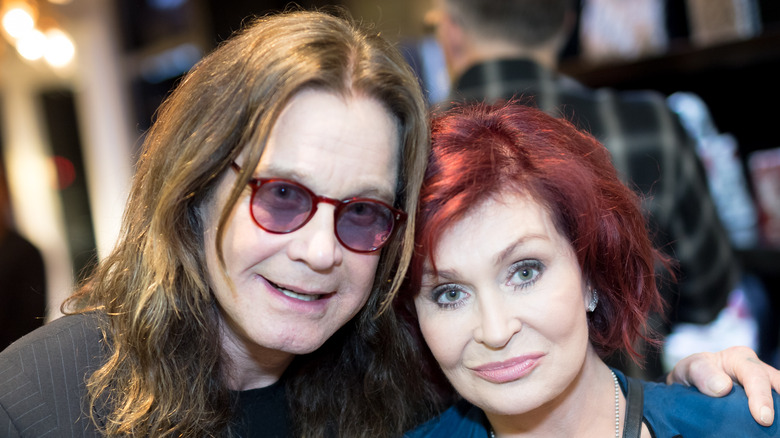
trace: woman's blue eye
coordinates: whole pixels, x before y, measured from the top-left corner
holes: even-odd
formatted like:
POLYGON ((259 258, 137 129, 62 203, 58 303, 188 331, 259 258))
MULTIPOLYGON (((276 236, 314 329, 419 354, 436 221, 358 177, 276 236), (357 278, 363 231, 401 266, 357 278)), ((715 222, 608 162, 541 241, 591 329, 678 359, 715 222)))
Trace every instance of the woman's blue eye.
POLYGON ((524 287, 534 283, 542 272, 544 268, 543 264, 537 260, 523 260, 513 265, 510 269, 509 284, 516 286, 524 287))
POLYGON ((440 298, 444 300, 444 301, 451 302, 456 301, 460 298, 461 292, 457 290, 449 290, 440 295, 440 298))
POLYGON ((450 285, 436 288, 431 292, 435 302, 441 307, 446 308, 452 308, 458 306, 469 295, 461 288, 450 285))
POLYGON ((528 280, 532 279, 537 271, 533 269, 528 268, 524 268, 516 272, 516 274, 520 279, 524 280, 528 280))

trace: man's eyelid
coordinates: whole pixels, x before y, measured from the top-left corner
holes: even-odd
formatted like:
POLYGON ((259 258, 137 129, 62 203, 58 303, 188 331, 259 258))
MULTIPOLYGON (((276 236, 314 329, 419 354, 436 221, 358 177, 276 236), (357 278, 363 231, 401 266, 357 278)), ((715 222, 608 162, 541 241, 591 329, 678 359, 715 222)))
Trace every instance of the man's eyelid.
POLYGON ((395 193, 392 191, 386 190, 376 187, 370 187, 357 191, 355 195, 340 198, 341 201, 357 198, 378 201, 391 206, 395 205, 395 193))
POLYGON ((316 189, 311 187, 315 185, 299 172, 294 171, 283 171, 279 170, 272 172, 267 168, 262 172, 255 172, 249 182, 255 181, 258 185, 260 180, 279 179, 287 181, 306 188, 311 191, 317 196, 324 196, 342 202, 353 199, 364 199, 378 201, 382 202, 392 207, 395 202, 395 192, 391 190, 387 190, 377 187, 368 187, 360 189, 352 193, 342 197, 331 196, 331 194, 321 193, 316 189))

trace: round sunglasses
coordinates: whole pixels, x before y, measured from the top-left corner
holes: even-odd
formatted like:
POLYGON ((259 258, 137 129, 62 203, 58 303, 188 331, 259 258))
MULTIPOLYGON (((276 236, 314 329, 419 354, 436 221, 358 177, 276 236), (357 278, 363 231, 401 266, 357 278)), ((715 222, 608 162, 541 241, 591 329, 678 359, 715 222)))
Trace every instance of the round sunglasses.
MULTIPOLYGON (((377 251, 387 243, 396 229, 404 223, 407 217, 406 213, 375 199, 357 197, 341 200, 317 195, 302 184, 282 178, 253 178, 248 181, 252 191, 250 206, 250 214, 257 226, 270 233, 283 234, 295 231, 304 226, 316 214, 319 203, 326 203, 334 206, 334 228, 335 236, 342 245, 353 252, 366 253, 377 251)), ((232 168, 237 172, 241 172, 241 167, 233 161, 232 168)))

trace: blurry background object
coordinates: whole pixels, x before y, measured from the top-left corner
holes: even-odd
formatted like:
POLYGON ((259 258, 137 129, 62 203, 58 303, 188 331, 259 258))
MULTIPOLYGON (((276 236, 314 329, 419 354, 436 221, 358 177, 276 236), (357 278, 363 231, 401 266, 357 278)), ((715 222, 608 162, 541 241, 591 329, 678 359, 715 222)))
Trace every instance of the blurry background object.
POLYGON ((5 18, 0 43, 5 49, 0 52, 0 144, 6 166, 10 196, 16 230, 40 250, 45 262, 47 284, 48 320, 59 316, 59 305, 99 256, 107 253, 117 236, 132 166, 131 149, 138 136, 133 131, 127 96, 125 69, 118 43, 114 1, 98 0, 0 0, 0 12, 5 18), (7 31, 11 23, 20 23, 29 35, 50 35, 55 48, 37 50, 36 56, 26 56, 16 49, 25 31, 7 31))
POLYGON ((674 329, 666 338, 663 347, 664 351, 663 358, 664 368, 668 373, 679 360, 689 355, 693 352, 714 352, 733 346, 746 346, 756 351, 760 354, 758 318, 753 314, 751 305, 743 289, 737 288, 731 294, 727 305, 712 323, 703 325, 686 323, 677 324, 674 329))
POLYGON ((752 152, 748 157, 749 166, 757 199, 761 212, 761 227, 765 243, 769 246, 780 248, 780 148, 752 152))
POLYGON ((761 24, 758 5, 756 0, 687 0, 691 31, 691 38, 695 45, 706 46, 729 41, 744 39, 757 35, 761 30, 761 24))
POLYGON ((692 92, 677 92, 668 97, 668 103, 671 109, 678 114, 689 135, 695 140, 697 152, 705 166, 709 186, 720 218, 729 233, 733 245, 738 248, 751 248, 759 243, 758 215, 744 174, 741 160, 738 154, 739 148, 733 135, 719 133, 703 100, 692 92))
POLYGON ((0 351, 19 338, 43 324, 46 313, 46 276, 42 257, 38 249, 14 229, 3 164, 0 158, 0 351))
MULTIPOLYGON (((737 142, 733 135, 720 133, 716 127, 706 103, 695 93, 675 92, 666 99, 670 108, 678 114, 685 129, 696 142, 696 149, 704 164, 709 186, 720 218, 727 230, 734 247, 742 252, 773 243, 767 237, 765 212, 762 229, 759 225, 759 211, 766 211, 766 207, 761 206, 761 194, 755 171, 751 171, 759 204, 757 208, 750 190, 749 181, 745 176, 737 142)), ((746 345, 756 350, 762 359, 773 364, 777 364, 777 333, 780 327, 771 305, 773 298, 760 275, 752 264, 745 264, 739 285, 731 294, 727 306, 711 324, 676 324, 664 346, 664 365, 669 371, 675 362, 696 349, 712 352, 735 345, 746 345)), ((774 192, 762 198, 780 200, 780 154, 774 159, 765 157, 771 150, 751 153, 751 166, 771 168, 773 160, 776 166, 777 185, 774 192)), ((772 181, 772 172, 758 172, 772 181)), ((777 214, 780 219, 780 202, 777 202, 777 214)), ((778 221, 778 236, 780 236, 780 220, 778 221)))
POLYGON ((665 21, 665 0, 583 0, 580 22, 580 35, 581 55, 586 60, 596 62, 615 60, 629 60, 665 52, 668 42, 665 21))
MULTIPOLYGON (((75 55, 75 46, 70 35, 60 28, 58 23, 47 7, 49 2, 45 1, 25 0, 4 0, 0 5, 0 11, 4 36, 8 39, 10 44, 15 47, 21 57, 29 61, 36 61, 43 58, 52 68, 64 68, 71 63, 75 55)), ((55 3, 68 3, 64 0, 60 0, 55 3)))

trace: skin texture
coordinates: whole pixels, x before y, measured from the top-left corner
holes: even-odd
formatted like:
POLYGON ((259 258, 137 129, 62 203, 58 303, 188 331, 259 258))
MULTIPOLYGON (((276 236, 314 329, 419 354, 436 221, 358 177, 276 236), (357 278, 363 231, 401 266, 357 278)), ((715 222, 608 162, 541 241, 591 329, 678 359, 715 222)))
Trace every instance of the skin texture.
MULTIPOLYGON (((249 214, 250 188, 235 206, 225 231, 222 249, 227 270, 223 271, 218 260, 214 240, 216 216, 236 179, 235 172, 226 172, 210 204, 205 235, 209 277, 219 304, 225 348, 235 367, 230 385, 235 389, 247 389, 266 386, 276 381, 295 355, 313 352, 360 310, 368 298, 379 259, 379 252, 364 254, 355 253, 341 246, 334 233, 334 206, 322 203, 311 221, 299 230, 286 234, 273 234, 260 229, 249 214), (284 294, 282 288, 300 295, 284 294)), ((358 196, 379 199, 391 205, 397 177, 399 138, 394 118, 378 101, 357 95, 342 97, 319 90, 304 90, 294 96, 285 108, 273 129, 254 176, 292 179, 306 186, 318 194, 338 199, 358 196)))
POLYGON ((589 343, 586 311, 591 295, 587 280, 583 277, 571 245, 556 229, 547 211, 525 195, 503 195, 480 204, 444 233, 434 253, 438 276, 429 271, 423 280, 423 287, 415 302, 421 329, 428 346, 450 382, 463 397, 485 410, 496 430, 528 431, 583 436, 594 432, 603 434, 614 429, 614 420, 610 421, 610 410, 598 409, 610 406, 612 381, 608 370, 589 343), (584 399, 595 401, 593 413, 571 423, 560 421, 570 412, 581 412, 584 399))

